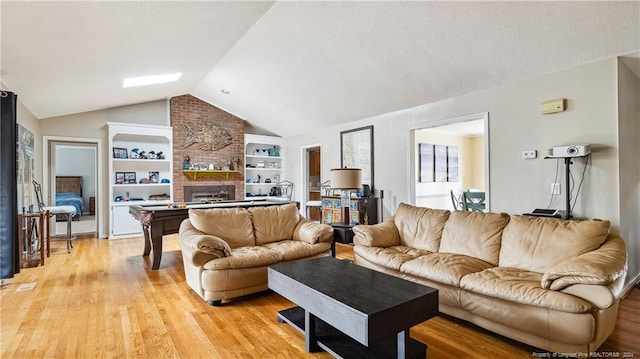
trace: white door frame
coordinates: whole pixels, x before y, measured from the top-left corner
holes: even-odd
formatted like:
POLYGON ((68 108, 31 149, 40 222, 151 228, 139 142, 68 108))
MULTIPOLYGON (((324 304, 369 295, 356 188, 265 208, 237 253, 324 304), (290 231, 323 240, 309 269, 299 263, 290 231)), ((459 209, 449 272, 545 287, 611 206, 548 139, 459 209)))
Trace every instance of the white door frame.
POLYGON ((416 146, 414 133, 417 130, 425 129, 470 121, 483 120, 484 124, 484 147, 485 155, 484 161, 485 173, 486 211, 491 212, 490 189, 490 178, 489 125, 489 112, 485 112, 435 121, 421 121, 409 124, 409 144, 408 165, 409 171, 408 186, 409 192, 408 197, 411 204, 416 204, 416 184, 415 186, 416 170, 414 163, 416 153, 416 146))
POLYGON ((299 198, 301 199, 300 211, 306 216, 306 204, 309 200, 309 185, 308 181, 309 177, 309 161, 308 150, 312 148, 319 148, 321 156, 321 164, 320 162, 321 169, 320 173, 322 178, 322 143, 313 144, 301 146, 301 162, 301 187, 300 185, 301 194, 299 198))
POLYGON ((53 136, 43 136, 43 162, 42 172, 43 174, 42 189, 43 201, 48 197, 50 188, 49 183, 51 179, 51 168, 49 148, 52 142, 85 143, 95 144, 97 150, 96 173, 96 178, 97 182, 96 187, 96 233, 99 238, 107 238, 102 227, 102 214, 101 207, 104 202, 103 177, 102 173, 103 167, 102 140, 103 139, 75 137, 53 136))

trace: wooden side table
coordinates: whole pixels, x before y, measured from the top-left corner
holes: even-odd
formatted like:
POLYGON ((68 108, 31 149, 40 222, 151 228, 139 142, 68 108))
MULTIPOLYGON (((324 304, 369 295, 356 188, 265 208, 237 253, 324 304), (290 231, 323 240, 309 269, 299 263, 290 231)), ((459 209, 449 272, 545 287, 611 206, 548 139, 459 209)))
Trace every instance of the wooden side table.
POLYGON ((333 241, 331 247, 332 256, 335 257, 335 243, 338 242, 345 244, 353 243, 353 238, 354 234, 352 229, 354 225, 348 224, 336 223, 332 223, 331 225, 334 231, 333 241))
POLYGON ((20 267, 25 268, 33 266, 36 262, 44 266, 45 248, 49 256, 49 232, 48 221, 49 211, 42 213, 27 213, 18 215, 18 240, 20 256, 20 267))
POLYGON ((90 197, 89 202, 89 209, 90 215, 95 215, 95 197, 90 197))

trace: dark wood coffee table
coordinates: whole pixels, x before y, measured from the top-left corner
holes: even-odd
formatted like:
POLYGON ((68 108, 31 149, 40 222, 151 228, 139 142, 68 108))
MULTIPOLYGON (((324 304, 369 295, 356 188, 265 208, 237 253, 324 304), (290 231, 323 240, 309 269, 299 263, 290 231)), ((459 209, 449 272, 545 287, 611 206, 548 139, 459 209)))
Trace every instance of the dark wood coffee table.
POLYGON ((268 272, 268 287, 299 306, 278 312, 278 321, 287 322, 305 334, 305 349, 311 353, 320 347, 336 357, 355 358, 426 358, 426 345, 409 337, 409 328, 438 315, 438 290, 365 268, 349 262, 328 257, 269 266, 268 272))

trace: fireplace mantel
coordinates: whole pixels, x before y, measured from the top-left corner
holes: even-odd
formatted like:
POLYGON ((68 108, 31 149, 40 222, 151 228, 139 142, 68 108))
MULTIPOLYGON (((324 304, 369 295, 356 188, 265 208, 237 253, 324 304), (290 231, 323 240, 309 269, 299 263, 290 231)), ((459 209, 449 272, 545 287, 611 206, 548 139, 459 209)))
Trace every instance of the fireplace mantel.
POLYGON ((239 171, 227 170, 182 170, 183 174, 193 180, 197 180, 199 178, 204 178, 208 179, 221 178, 228 180, 230 176, 241 173, 239 171))

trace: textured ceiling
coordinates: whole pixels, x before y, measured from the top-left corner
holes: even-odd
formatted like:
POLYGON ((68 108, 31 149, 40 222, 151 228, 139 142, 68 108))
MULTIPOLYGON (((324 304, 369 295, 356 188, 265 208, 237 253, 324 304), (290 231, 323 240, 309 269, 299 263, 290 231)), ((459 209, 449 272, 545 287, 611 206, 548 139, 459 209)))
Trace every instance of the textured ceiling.
POLYGON ((43 118, 159 99, 189 93, 244 119, 254 126, 285 137, 313 131, 320 128, 447 98, 557 71, 604 59, 640 51, 640 2, 252 2, 2 2, 2 82, 6 87, 18 93, 21 100, 38 118, 43 118), (183 78, 177 83, 132 89, 121 89, 122 77, 159 72, 184 72, 183 78))

